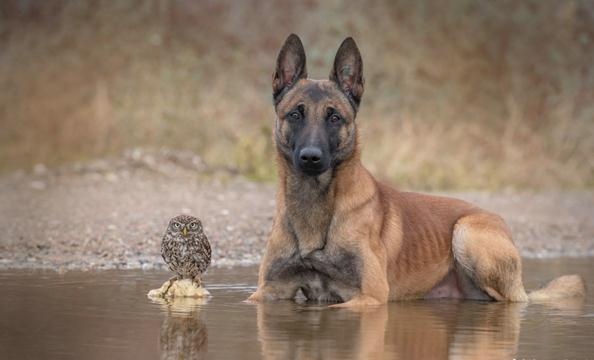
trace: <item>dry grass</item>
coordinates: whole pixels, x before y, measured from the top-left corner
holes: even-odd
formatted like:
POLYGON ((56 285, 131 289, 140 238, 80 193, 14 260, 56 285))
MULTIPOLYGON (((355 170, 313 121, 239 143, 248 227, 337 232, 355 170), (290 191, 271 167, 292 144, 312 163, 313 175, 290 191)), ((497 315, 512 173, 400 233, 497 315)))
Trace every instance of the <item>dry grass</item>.
POLYGON ((264 1, 77 1, 26 2, 15 0, 0 3, 0 169, 26 168, 37 162, 52 164, 112 154, 136 145, 163 146, 195 150, 211 165, 235 168, 253 178, 268 179, 274 178, 271 138, 273 115, 270 97, 270 79, 277 50, 287 34, 294 31, 303 38, 308 54, 308 66, 311 77, 326 77, 339 42, 347 35, 353 35, 361 47, 365 62, 366 88, 359 120, 364 135, 365 161, 375 173, 406 188, 584 188, 594 186, 594 73, 591 60, 594 56, 594 7, 590 1, 550 1, 497 2, 468 0, 442 1, 292 2, 274 5, 264 1))

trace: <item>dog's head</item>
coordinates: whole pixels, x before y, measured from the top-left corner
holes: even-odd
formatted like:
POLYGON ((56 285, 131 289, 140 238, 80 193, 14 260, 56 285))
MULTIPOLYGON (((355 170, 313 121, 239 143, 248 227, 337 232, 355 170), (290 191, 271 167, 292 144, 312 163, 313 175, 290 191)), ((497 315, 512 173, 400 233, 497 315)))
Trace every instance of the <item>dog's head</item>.
POLYGON ((298 36, 291 34, 286 40, 278 56, 272 84, 274 101, 277 118, 275 132, 276 147, 296 171, 308 176, 318 176, 333 168, 353 155, 357 145, 355 117, 363 92, 362 59, 356 44, 350 37, 343 41, 336 54, 333 67, 328 80, 317 80, 307 79, 306 58, 302 43, 298 36))

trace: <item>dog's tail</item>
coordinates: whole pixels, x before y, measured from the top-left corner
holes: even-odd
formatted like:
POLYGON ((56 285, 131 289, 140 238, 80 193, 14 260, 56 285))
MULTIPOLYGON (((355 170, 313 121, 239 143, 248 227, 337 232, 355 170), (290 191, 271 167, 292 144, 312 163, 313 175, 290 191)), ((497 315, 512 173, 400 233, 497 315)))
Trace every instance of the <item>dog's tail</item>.
POLYGON ((570 275, 565 275, 554 279, 549 282, 543 287, 533 291, 528 294, 529 301, 545 301, 550 300, 572 298, 585 297, 586 293, 586 286, 581 276, 574 274, 570 275))

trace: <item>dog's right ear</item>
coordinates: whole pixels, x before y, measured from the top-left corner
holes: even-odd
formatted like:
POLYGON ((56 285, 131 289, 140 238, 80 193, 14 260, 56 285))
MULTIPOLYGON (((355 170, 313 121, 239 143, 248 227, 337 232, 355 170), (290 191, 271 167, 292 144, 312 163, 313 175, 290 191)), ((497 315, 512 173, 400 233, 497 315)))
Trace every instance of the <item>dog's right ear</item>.
POLYGON ((349 98, 356 109, 359 105, 364 89, 363 64, 359 50, 354 40, 350 36, 342 42, 335 57, 333 69, 330 74, 330 80, 335 82, 340 88, 349 98))
POLYGON ((277 59, 276 68, 273 78, 272 86, 274 103, 277 104, 280 100, 286 91, 300 79, 307 77, 306 62, 305 52, 300 38, 294 34, 289 35, 280 51, 277 59))

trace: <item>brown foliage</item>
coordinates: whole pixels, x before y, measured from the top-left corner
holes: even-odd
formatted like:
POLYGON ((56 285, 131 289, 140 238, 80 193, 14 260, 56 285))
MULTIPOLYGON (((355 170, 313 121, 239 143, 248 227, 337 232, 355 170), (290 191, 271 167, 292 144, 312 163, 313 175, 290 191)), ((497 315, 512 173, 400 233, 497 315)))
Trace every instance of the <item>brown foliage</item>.
POLYGON ((379 175, 405 186, 432 188, 536 188, 591 187, 594 183, 594 82, 594 7, 590 1, 434 1, 308 2, 222 1, 55 1, 33 2, 11 0, 0 3, 0 169, 12 169, 42 162, 51 164, 109 154, 138 144, 193 149, 212 164, 232 167, 257 178, 271 178, 274 173, 270 132, 273 119, 270 82, 277 51, 288 33, 300 34, 307 49, 309 75, 315 78, 327 77, 335 51, 344 37, 353 36, 362 50, 366 83, 359 120, 364 134, 364 161, 379 175))

